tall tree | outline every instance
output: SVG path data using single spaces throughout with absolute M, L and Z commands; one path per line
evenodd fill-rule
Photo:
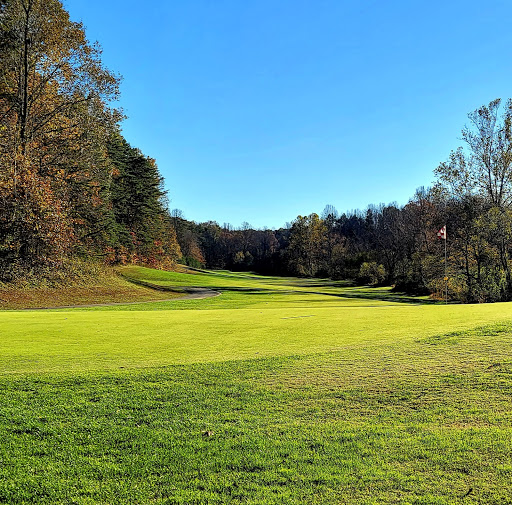
M 447 189 L 458 196 L 476 193 L 487 199 L 490 207 L 507 208 L 512 207 L 512 99 L 506 101 L 503 113 L 499 116 L 501 100 L 496 98 L 486 106 L 482 106 L 469 114 L 470 124 L 462 130 L 462 138 L 465 142 L 466 150 L 462 147 L 451 153 L 448 162 L 441 163 L 436 170 L 439 182 Z
M 315 213 L 308 216 L 298 216 L 292 225 L 288 253 L 290 260 L 290 264 L 298 275 L 314 276 L 321 270 L 325 270 L 323 263 L 325 256 L 325 250 L 327 239 L 327 229 L 322 219 Z
M 2 0 L 0 14 L 0 197 L 4 205 L 0 209 L 0 261 L 31 265 L 60 259 L 78 240 L 88 243 L 103 230 L 104 206 L 108 196 L 111 173 L 105 147 L 108 132 L 120 116 L 108 104 L 117 97 L 119 79 L 102 66 L 99 47 L 88 43 L 81 24 L 72 22 L 58 0 Z
M 495 250 L 505 282 L 498 282 L 501 299 L 508 300 L 512 298 L 512 277 L 510 227 L 512 200 L 512 100 L 508 99 L 500 116 L 501 99 L 496 99 L 469 114 L 470 124 L 462 130 L 462 137 L 466 144 L 466 149 L 460 148 L 451 154 L 448 162 L 440 164 L 436 171 L 439 189 L 455 200 L 470 202 L 474 196 L 480 197 L 484 203 L 480 220 L 484 217 L 488 227 L 496 232 L 488 237 L 487 246 Z M 472 277 L 469 270 L 466 275 L 469 281 Z M 475 291 L 471 284 L 471 292 Z
M 115 168 L 111 188 L 112 211 L 114 216 L 117 233 L 115 242 L 123 248 L 123 254 L 142 262 L 159 263 L 164 257 L 171 261 L 179 259 L 181 252 L 177 241 L 175 227 L 177 217 L 172 217 L 166 207 L 166 193 L 163 188 L 163 180 L 154 159 L 144 156 L 138 149 L 131 147 L 121 135 L 118 133 L 113 135 L 108 145 L 109 156 Z

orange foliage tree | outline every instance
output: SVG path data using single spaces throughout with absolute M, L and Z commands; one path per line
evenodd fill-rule
M 15 275 L 17 271 L 43 264 L 58 263 L 78 245 L 87 246 L 103 233 L 108 216 L 108 195 L 112 172 L 106 149 L 106 140 L 109 132 L 119 119 L 119 113 L 108 106 L 117 95 L 119 79 L 101 65 L 99 46 L 88 43 L 81 24 L 72 22 L 58 0 L 0 0 L 0 263 L 4 278 Z

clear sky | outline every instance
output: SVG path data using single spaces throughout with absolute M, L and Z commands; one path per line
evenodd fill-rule
M 255 227 L 277 228 L 301 214 L 321 213 L 327 203 L 342 211 L 395 201 L 404 205 L 418 187 L 432 184 L 434 168 L 460 144 L 460 133 L 469 112 L 495 98 L 512 98 L 512 1 L 506 0 L 157 0 L 63 0 L 72 20 L 84 22 L 88 39 L 101 43 L 104 65 L 123 76 L 120 104 L 128 118 L 123 124 L 123 133 L 130 144 L 156 159 L 169 191 L 170 207 L 181 209 L 188 220 L 230 223 L 237 228 L 245 220 Z

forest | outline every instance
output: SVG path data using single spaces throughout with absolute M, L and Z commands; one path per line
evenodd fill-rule
M 181 211 L 176 209 L 171 212 L 173 225 L 183 254 L 183 261 L 191 265 L 254 271 L 265 274 L 347 279 L 371 285 L 394 285 L 396 290 L 414 294 L 429 294 L 436 298 L 443 298 L 447 292 L 450 299 L 466 302 L 486 302 L 512 300 L 511 250 L 512 241 L 512 103 L 509 99 L 502 107 L 501 100 L 497 99 L 469 114 L 469 123 L 462 131 L 464 146 L 452 151 L 447 161 L 440 164 L 435 170 L 436 181 L 431 188 L 419 188 L 406 205 L 391 204 L 369 205 L 366 210 L 339 214 L 334 205 L 327 205 L 321 215 L 298 216 L 290 225 L 278 230 L 253 230 L 247 222 L 235 231 L 230 225 L 219 226 L 215 221 L 199 224 L 185 220 Z M 446 226 L 446 238 L 439 239 L 437 231 Z
M 122 134 L 123 112 L 114 106 L 119 94 L 120 77 L 102 65 L 100 47 L 87 41 L 83 25 L 72 21 L 58 0 L 0 0 L 0 283 L 15 283 L 21 280 L 57 282 L 60 277 L 77 275 L 91 262 L 113 265 L 133 263 L 171 269 L 178 261 L 197 268 L 249 270 L 264 274 L 346 279 L 372 285 L 394 285 L 396 290 L 442 298 L 446 287 L 450 299 L 466 302 L 488 302 L 512 300 L 512 102 L 496 99 L 470 113 L 468 125 L 462 129 L 463 146 L 457 148 L 434 171 L 435 181 L 431 187 L 418 189 L 407 204 L 369 205 L 365 210 L 340 213 L 330 204 L 321 213 L 299 216 L 280 230 L 257 230 L 244 222 L 238 229 L 211 221 L 200 224 L 186 219 L 182 211 L 169 209 L 163 179 L 155 161 L 127 142 Z M 445 225 L 448 239 L 440 241 L 436 233 Z M 445 244 L 448 250 L 445 273 Z
M 166 267 L 181 256 L 167 210 L 163 182 L 155 162 L 127 143 L 121 132 L 122 112 L 113 107 L 119 92 L 119 77 L 102 66 L 100 47 L 87 41 L 82 24 L 71 21 L 58 0 L 0 0 L 0 279 L 6 283 L 25 278 L 52 277 L 56 271 L 71 273 L 83 267 L 83 260 L 101 261 L 112 264 L 119 262 L 140 262 Z

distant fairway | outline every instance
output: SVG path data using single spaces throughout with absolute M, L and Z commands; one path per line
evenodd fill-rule
M 0 312 L 0 503 L 105 503 L 210 504 L 214 503 L 339 504 L 499 504 L 512 503 L 512 304 L 444 305 L 391 293 L 388 288 L 359 288 L 328 280 L 287 279 L 223 272 L 172 273 L 129 267 L 123 273 L 133 279 L 177 290 L 187 287 L 206 287 L 223 293 L 214 298 L 79 309 Z
M 413 342 L 419 339 L 512 319 L 512 304 L 452 305 L 433 305 L 424 300 L 395 296 L 386 288 L 355 288 L 327 281 L 269 278 L 245 274 L 218 272 L 192 275 L 163 272 L 133 267 L 126 269 L 126 275 L 168 287 L 204 286 L 221 291 L 223 296 L 204 300 L 189 300 L 57 311 L 8 311 L 0 313 L 0 369 L 1 373 L 94 370 L 147 367 L 329 352 L 355 347 Z

